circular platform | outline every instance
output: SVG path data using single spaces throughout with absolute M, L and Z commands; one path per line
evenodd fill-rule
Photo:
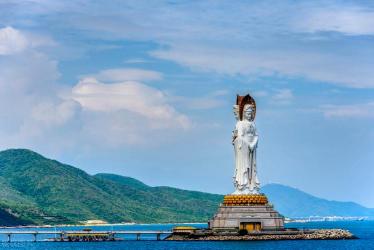
M 258 194 L 240 195 L 235 195 L 229 194 L 231 195 L 225 195 L 224 198 L 223 205 L 229 206 L 233 206 L 252 205 L 264 205 L 268 204 L 268 200 L 266 196 L 262 194 Z

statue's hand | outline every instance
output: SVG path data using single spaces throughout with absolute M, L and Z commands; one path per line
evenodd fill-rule
M 257 145 L 256 143 L 249 143 L 248 147 L 250 151 L 251 152 L 252 152 L 256 149 Z

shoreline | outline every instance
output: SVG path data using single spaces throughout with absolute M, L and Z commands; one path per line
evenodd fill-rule
M 257 241 L 280 240 L 347 240 L 360 239 L 347 230 L 339 229 L 312 229 L 310 230 L 300 230 L 291 232 L 289 231 L 280 231 L 258 232 L 251 233 L 244 235 L 224 233 L 216 233 L 209 231 L 202 232 L 198 232 L 193 234 L 186 234 L 182 235 L 178 234 L 173 234 L 164 239 L 167 241 Z

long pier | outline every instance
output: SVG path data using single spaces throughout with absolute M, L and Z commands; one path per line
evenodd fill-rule
M 154 235 L 156 236 L 155 240 L 162 240 L 161 238 L 162 234 L 166 236 L 172 234 L 172 231 L 162 230 L 152 230 L 135 231 L 125 230 L 103 231 L 94 231 L 72 230 L 60 231 L 34 230 L 28 231 L 24 230 L 4 231 L 0 231 L 0 235 L 3 235 L 7 237 L 7 242 L 11 242 L 12 235 L 29 235 L 33 236 L 33 240 L 34 242 L 38 241 L 38 235 L 54 235 L 56 239 L 63 239 L 64 236 L 73 234 L 78 235 L 80 234 L 83 235 L 91 234 L 89 235 L 102 234 L 106 234 L 114 236 L 127 235 L 132 235 L 136 236 L 136 240 L 141 240 L 141 235 Z

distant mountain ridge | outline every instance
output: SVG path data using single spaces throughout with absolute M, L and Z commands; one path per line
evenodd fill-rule
M 361 216 L 374 217 L 374 209 L 365 207 L 353 202 L 348 202 L 332 201 L 316 197 L 294 188 L 279 184 L 268 184 L 261 189 L 275 206 L 280 213 L 288 217 L 293 218 L 315 216 L 344 216 L 342 217 Z
M 168 187 L 151 187 L 134 178 L 121 176 L 113 174 L 97 174 L 92 176 L 77 168 L 44 157 L 32 151 L 25 149 L 11 149 L 0 152 L 0 225 L 50 224 L 73 223 L 91 219 L 99 219 L 111 222 L 141 222 L 150 223 L 181 222 L 200 222 L 207 221 L 215 212 L 223 197 L 222 195 L 191 191 Z M 270 200 L 282 214 L 288 217 L 305 217 L 311 215 L 374 216 L 373 209 L 369 209 L 354 203 L 346 203 L 323 200 L 289 187 L 277 184 L 265 185 L 262 190 L 267 194 Z

